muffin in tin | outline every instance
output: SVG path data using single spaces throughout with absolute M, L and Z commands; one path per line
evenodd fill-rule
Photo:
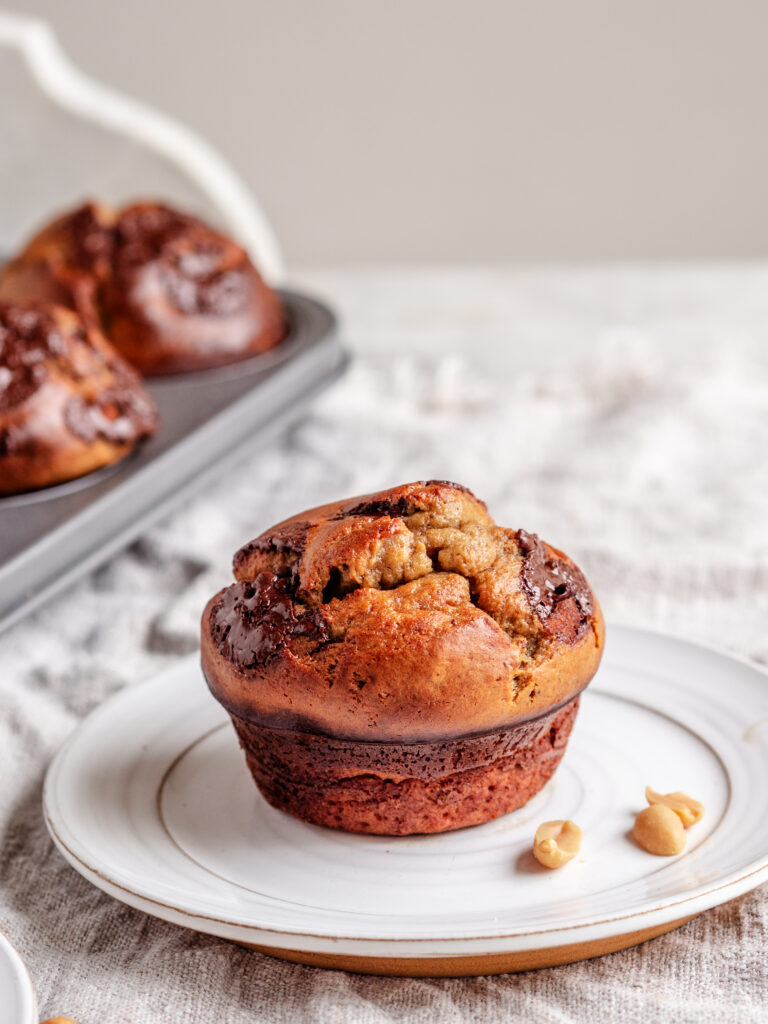
M 280 343 L 287 334 L 286 316 L 278 295 L 263 281 L 244 249 L 197 218 L 158 202 L 140 202 L 118 210 L 91 202 L 59 217 L 42 229 L 0 273 L 0 300 L 50 302 L 70 307 L 98 326 L 116 348 L 146 377 L 205 369 L 235 362 L 264 352 Z
M 0 494 L 12 494 L 59 484 L 112 464 L 129 454 L 138 443 L 152 435 L 157 425 L 156 408 L 135 370 L 114 350 L 93 325 L 85 322 L 72 310 L 55 306 L 15 305 L 0 302 Z
M 210 599 L 202 620 L 202 665 L 210 690 L 230 715 L 256 784 L 269 803 L 303 820 L 352 832 L 397 835 L 438 832 L 484 822 L 524 805 L 551 777 L 564 753 L 582 691 L 597 670 L 603 652 L 604 626 L 599 606 L 583 574 L 568 557 L 528 532 L 497 527 L 482 501 L 460 485 L 430 480 L 309 510 L 275 526 L 241 549 L 233 560 L 236 582 Z

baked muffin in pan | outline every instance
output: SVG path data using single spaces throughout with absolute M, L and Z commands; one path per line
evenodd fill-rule
M 461 485 L 430 480 L 309 510 L 271 528 L 236 553 L 234 564 L 236 582 L 210 599 L 202 620 L 202 666 L 211 691 L 229 713 L 257 786 L 269 802 L 303 820 L 348 831 L 393 835 L 436 832 L 484 822 L 522 806 L 547 782 L 562 758 L 582 691 L 597 670 L 603 651 L 604 629 L 600 608 L 583 574 L 568 557 L 528 532 L 497 527 L 483 503 Z
M 278 295 L 263 281 L 244 249 L 197 218 L 157 202 L 139 202 L 118 210 L 91 202 L 61 216 L 41 230 L 0 273 L 0 300 L 52 302 L 70 307 L 98 326 L 111 342 L 145 377 L 205 369 L 235 362 L 263 352 L 282 342 L 287 332 L 286 316 Z
M 0 494 L 11 494 L 45 487 L 67 481 L 115 463 L 130 453 L 139 442 L 152 435 L 157 425 L 156 408 L 135 370 L 114 350 L 94 325 L 83 321 L 74 311 L 61 307 L 0 303 Z

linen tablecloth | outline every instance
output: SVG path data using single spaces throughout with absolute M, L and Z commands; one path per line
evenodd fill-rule
M 375 270 L 304 274 L 304 282 L 337 303 L 355 359 L 351 372 L 276 443 L 255 448 L 235 471 L 73 588 L 0 639 L 0 925 L 30 966 L 43 1016 L 64 1012 L 83 1024 L 171 1022 L 472 1022 L 667 1021 L 768 1021 L 768 888 L 759 889 L 643 946 L 594 961 L 521 975 L 459 980 L 382 979 L 293 966 L 134 912 L 89 885 L 63 861 L 48 838 L 41 816 L 41 780 L 54 751 L 84 715 L 112 692 L 143 679 L 197 648 L 198 618 L 206 597 L 229 580 L 233 550 L 274 521 L 310 505 L 419 478 L 449 478 L 472 487 L 501 523 L 535 530 L 581 563 L 601 598 L 607 619 L 665 630 L 768 663 L 768 266 L 659 268 Z

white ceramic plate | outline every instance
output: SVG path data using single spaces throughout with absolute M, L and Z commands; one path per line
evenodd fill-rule
M 525 808 L 489 824 L 437 836 L 398 838 L 355 836 L 304 824 L 268 806 L 254 787 L 227 717 L 208 692 L 194 657 L 146 683 L 121 692 L 93 713 L 55 757 L 46 780 L 44 803 L 49 830 L 62 853 L 81 874 L 118 899 L 162 918 L 304 962 L 382 973 L 423 974 L 487 973 L 570 961 L 635 944 L 761 884 L 768 872 L 768 676 L 747 663 L 665 636 L 613 627 L 601 671 L 586 692 L 566 756 L 553 780 Z M 684 790 L 705 803 L 705 819 L 690 830 L 684 855 L 659 859 L 639 849 L 629 836 L 635 813 L 643 806 L 646 783 L 661 791 Z M 537 823 L 554 818 L 573 818 L 585 832 L 580 857 L 553 873 L 539 867 L 528 852 Z
M 36 1024 L 37 1019 L 35 997 L 30 977 L 20 957 L 5 937 L 0 933 L 0 1024 Z

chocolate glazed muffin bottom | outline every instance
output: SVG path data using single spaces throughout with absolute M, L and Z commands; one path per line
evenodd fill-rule
M 564 706 L 526 722 L 479 735 L 428 742 L 393 743 L 347 740 L 319 734 L 266 727 L 230 714 L 249 769 L 262 795 L 271 805 L 311 823 L 357 833 L 395 835 L 434 833 L 483 823 L 522 807 L 547 783 L 562 759 L 579 705 L 578 695 Z

